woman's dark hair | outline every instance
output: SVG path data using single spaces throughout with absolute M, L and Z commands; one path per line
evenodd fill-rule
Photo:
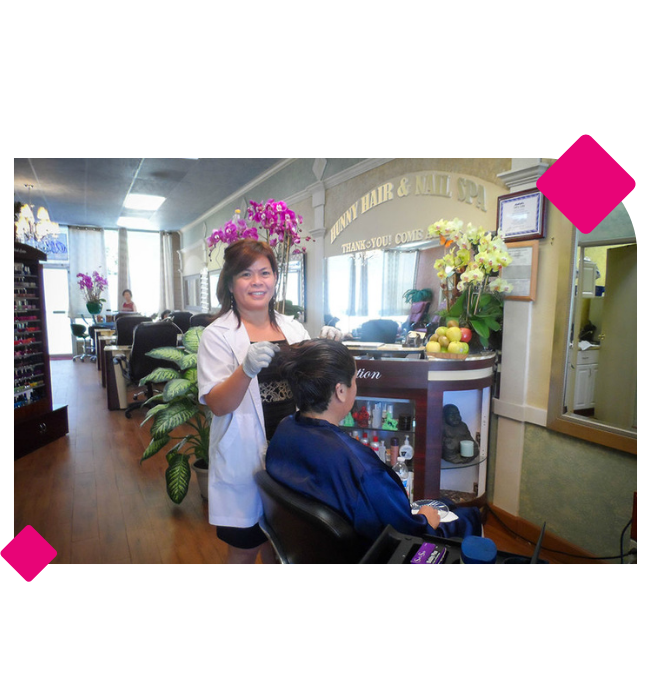
M 310 412 L 321 413 L 326 410 L 335 390 L 337 384 L 342 383 L 350 388 L 356 371 L 355 361 L 349 350 L 342 343 L 327 339 L 311 339 L 284 348 L 277 355 L 275 361 L 282 376 L 289 384 L 299 410 Z
M 275 255 L 272 248 L 265 242 L 252 239 L 240 239 L 229 245 L 224 251 L 224 265 L 221 271 L 217 287 L 217 298 L 221 307 L 215 318 L 219 318 L 232 309 L 238 319 L 238 328 L 241 324 L 241 317 L 230 290 L 234 277 L 251 266 L 261 256 L 268 260 L 274 276 L 278 278 L 278 267 Z M 269 304 L 269 316 L 272 327 L 278 329 L 275 314 L 275 294 Z
M 129 289 L 124 289 L 122 293 L 122 296 L 124 296 L 124 294 L 128 292 L 131 296 L 133 296 L 131 290 Z

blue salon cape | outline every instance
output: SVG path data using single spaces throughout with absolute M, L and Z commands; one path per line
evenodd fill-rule
M 424 515 L 412 515 L 408 497 L 398 477 L 375 453 L 371 448 L 354 439 L 338 427 L 326 421 L 307 418 L 297 412 L 280 423 L 269 445 L 266 457 L 266 469 L 273 478 L 290 488 L 324 503 L 346 516 L 358 534 L 372 541 L 377 539 L 388 523 L 399 532 L 408 535 L 434 535 L 442 537 L 464 537 L 470 535 L 481 535 L 481 521 L 478 509 L 473 507 L 459 509 L 456 513 L 459 519 L 449 523 L 443 523 L 435 530 L 428 524 Z

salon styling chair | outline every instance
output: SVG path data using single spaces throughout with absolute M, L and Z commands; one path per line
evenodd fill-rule
M 116 345 L 121 346 L 131 346 L 133 342 L 134 332 L 135 328 L 142 323 L 150 321 L 149 317 L 136 314 L 121 315 L 115 322 L 116 336 Z
M 392 344 L 396 343 L 397 333 L 398 335 L 399 324 L 391 319 L 373 319 L 362 324 L 360 332 L 360 342 L 377 342 L 385 344 Z
M 214 320 L 215 316 L 214 314 L 204 313 L 199 313 L 192 315 L 190 321 L 190 327 L 206 327 Z
M 83 363 L 85 358 L 90 358 L 92 362 L 96 360 L 96 356 L 91 351 L 90 345 L 92 344 L 92 339 L 90 338 L 88 326 L 83 324 L 71 322 L 71 331 L 74 337 L 78 340 L 82 340 L 83 344 L 83 350 L 81 354 L 77 354 L 73 356 L 73 362 L 80 358 Z
M 118 355 L 113 358 L 113 362 L 121 367 L 122 372 L 129 383 L 137 385 L 140 381 L 158 367 L 166 367 L 178 369 L 175 364 L 169 361 L 152 358 L 146 354 L 152 350 L 162 347 L 175 347 L 180 330 L 174 323 L 162 322 L 144 322 L 137 325 L 133 332 L 133 342 L 128 360 L 125 355 Z M 130 403 L 125 411 L 125 417 L 130 418 L 132 412 L 143 405 L 145 401 L 153 395 L 154 391 L 152 383 L 147 383 L 144 388 L 134 394 L 134 401 Z M 136 400 L 140 395 L 144 395 L 143 400 Z
M 272 478 L 264 469 L 254 475 L 262 500 L 264 514 L 259 525 L 272 545 L 281 563 L 286 564 L 301 564 L 358 563 L 373 543 L 360 537 L 346 518 L 328 506 L 286 487 Z
M 191 312 L 183 311 L 174 311 L 170 317 L 173 323 L 177 325 L 181 330 L 182 333 L 185 333 L 190 327 L 190 321 L 193 315 Z

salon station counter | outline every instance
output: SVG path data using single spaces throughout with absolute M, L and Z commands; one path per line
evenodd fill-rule
M 415 500 L 448 496 L 457 501 L 470 500 L 485 493 L 489 435 L 490 403 L 496 368 L 496 355 L 492 352 L 466 356 L 460 359 L 434 358 L 420 359 L 418 354 L 396 357 L 391 355 L 370 357 L 365 348 L 348 347 L 356 357 L 357 371 L 357 407 L 368 407 L 371 417 L 366 427 L 359 425 L 344 427 L 348 431 L 368 432 L 369 441 L 374 433 L 389 448 L 392 437 L 397 437 L 401 446 L 407 437 L 415 454 L 408 464 L 413 472 L 413 496 Z M 472 457 L 443 457 L 444 406 L 455 405 L 477 446 Z M 373 411 L 379 408 L 390 410 L 396 423 L 374 421 Z

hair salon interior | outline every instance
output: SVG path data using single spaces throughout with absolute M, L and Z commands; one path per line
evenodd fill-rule
M 237 214 L 244 220 L 250 202 L 281 201 L 302 218 L 300 252 L 291 258 L 286 293 L 311 337 L 317 337 L 325 323 L 336 325 L 347 338 L 360 340 L 359 331 L 368 320 L 393 319 L 410 343 L 407 322 L 415 301 L 428 300 L 425 325 L 432 332 L 449 300 L 435 263 L 451 251 L 433 224 L 458 220 L 463 230 L 478 226 L 489 232 L 512 227 L 505 239 L 512 261 L 502 272 L 514 287 L 503 296 L 502 332 L 491 336 L 495 359 L 488 393 L 473 389 L 445 394 L 444 402 L 458 404 L 464 421 L 481 441 L 483 464 L 474 470 L 440 468 L 440 489 L 481 495 L 511 529 L 534 541 L 544 523 L 549 546 L 617 563 L 635 542 L 637 477 L 636 240 L 631 221 L 622 203 L 588 235 L 583 234 L 536 189 L 536 182 L 555 162 L 546 158 L 458 159 L 304 159 L 227 160 L 211 159 L 108 159 L 102 163 L 92 160 L 15 159 L 15 202 L 29 203 L 34 213 L 43 205 L 58 231 L 46 231 L 48 261 L 43 263 L 48 324 L 58 325 L 59 337 L 48 327 L 49 355 L 69 364 L 80 345 L 70 331 L 70 321 L 89 319 L 76 275 L 97 272 L 108 281 L 102 314 L 120 311 L 123 290 L 129 288 L 138 313 L 158 319 L 163 311 L 217 312 L 216 286 L 224 255 L 219 245 L 212 251 L 206 240 Z M 537 229 L 518 236 L 518 195 L 526 195 L 538 210 Z M 126 209 L 122 200 L 127 193 L 160 196 L 157 210 Z M 626 326 L 627 342 L 621 342 L 615 326 L 623 318 L 634 319 Z M 372 393 L 368 406 L 372 412 L 382 397 Z M 472 358 L 461 364 L 471 380 Z M 415 334 L 410 337 L 416 347 L 428 339 Z M 437 367 L 449 361 L 439 352 Z M 45 250 L 43 242 L 23 241 Z

